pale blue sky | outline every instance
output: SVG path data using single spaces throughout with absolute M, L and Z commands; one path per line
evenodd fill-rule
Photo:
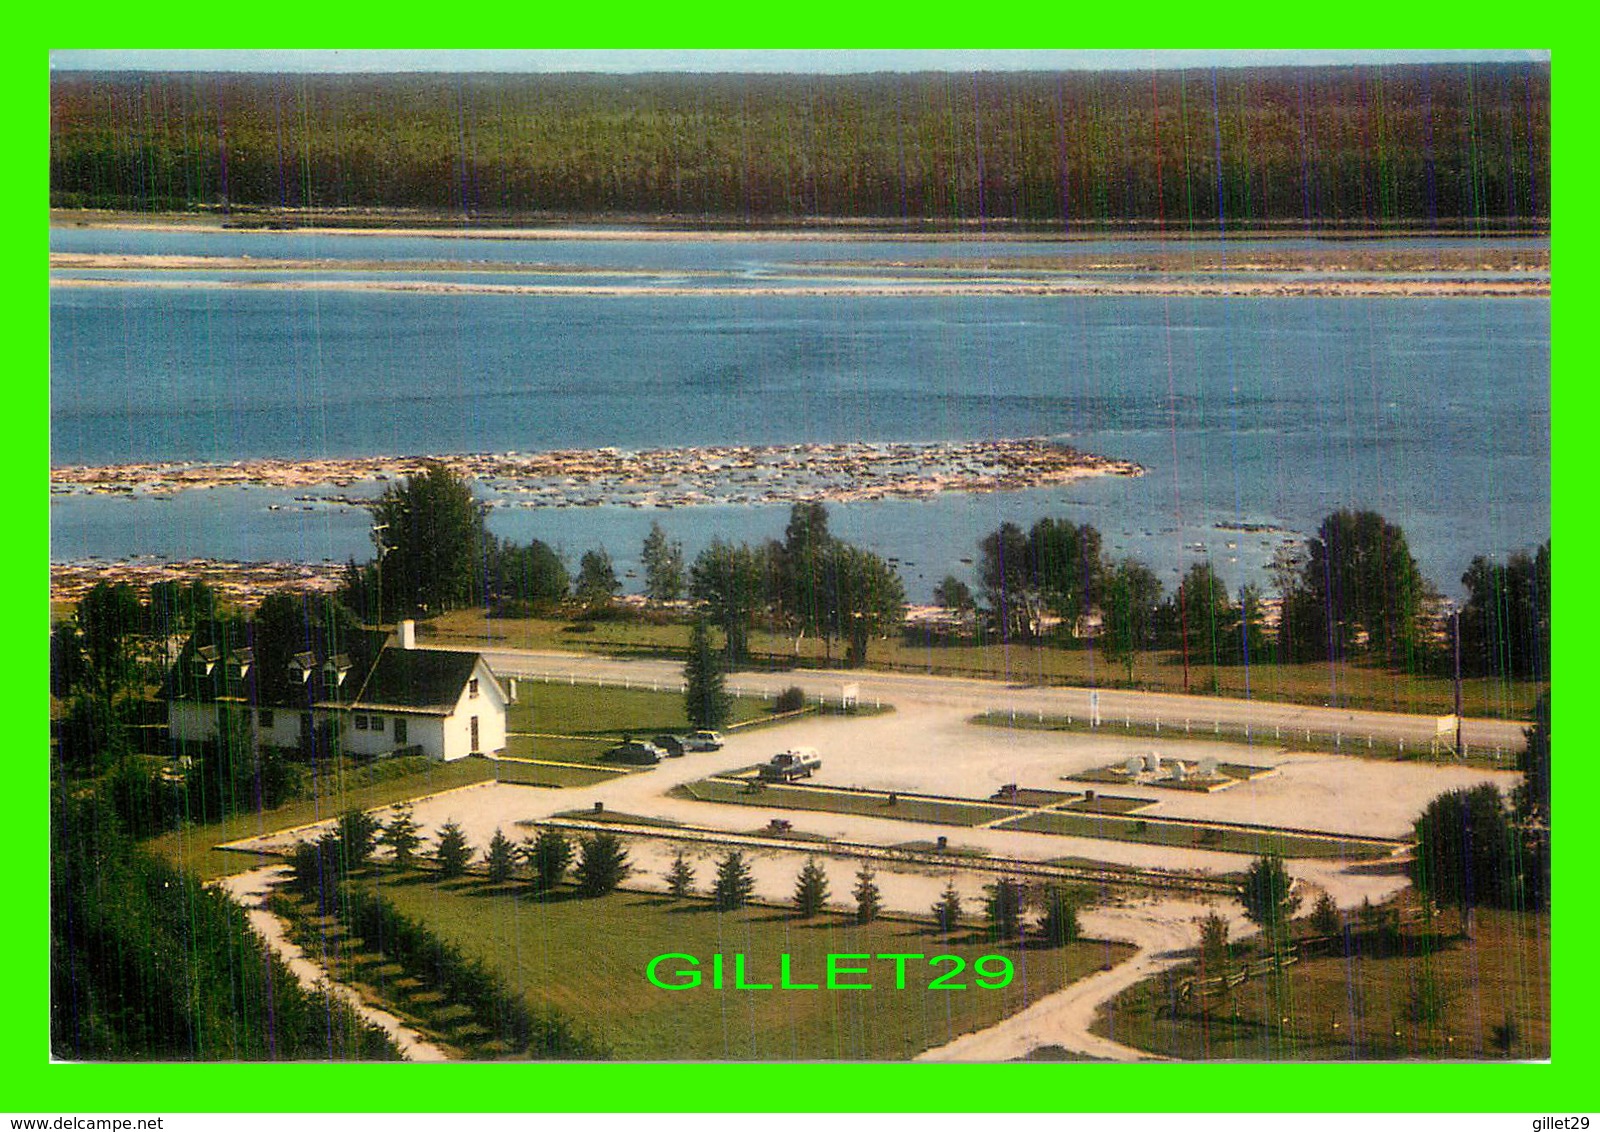
M 1018 50 L 931 51 L 918 50 L 826 51 L 822 50 L 454 51 L 430 50 L 386 51 L 58 50 L 50 55 L 53 70 L 106 70 L 328 72 L 430 71 L 435 72 L 614 72 L 850 73 L 854 72 L 1076 70 L 1332 65 L 1387 63 L 1549 60 L 1546 50 L 1429 51 L 1327 50 Z

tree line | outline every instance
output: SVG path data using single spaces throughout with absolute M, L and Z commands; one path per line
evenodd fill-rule
M 248 925 L 245 911 L 221 893 L 135 846 L 103 798 L 58 787 L 53 793 L 51 820 L 51 1047 L 56 1056 L 71 1060 L 289 1061 L 312 1060 L 396 1060 L 400 1056 L 382 1030 L 365 1022 L 340 998 L 307 990 Z
M 1251 583 L 1231 591 L 1209 560 L 1193 562 L 1170 594 L 1150 567 L 1132 556 L 1112 560 L 1094 526 L 1046 516 L 1026 530 L 1008 521 L 980 541 L 974 582 L 947 576 L 935 589 L 936 600 L 964 617 L 981 612 L 981 624 L 1004 641 L 1094 640 L 1110 661 L 1131 676 L 1138 656 L 1155 648 L 1177 651 L 1188 666 L 1365 659 L 1408 671 L 1451 670 L 1457 629 L 1463 675 L 1547 680 L 1550 634 L 1550 543 L 1499 562 L 1480 555 L 1461 578 L 1468 593 L 1456 626 L 1440 623 L 1445 604 L 1412 555 L 1403 529 L 1373 511 L 1347 509 L 1329 513 L 1303 547 L 1281 546 L 1269 568 L 1271 595 Z M 721 634 L 727 663 L 747 662 L 753 628 L 794 636 L 797 653 L 805 636 L 822 640 L 826 662 L 841 643 L 846 664 L 864 664 L 871 640 L 895 633 L 904 621 L 904 586 L 890 562 L 831 534 L 826 505 L 810 501 L 793 504 L 783 538 L 752 544 L 714 540 L 692 561 L 656 522 L 640 547 L 646 599 L 661 607 L 687 600 Z M 477 605 L 498 613 L 525 614 L 575 599 L 587 617 L 612 615 L 621 585 L 603 547 L 584 552 L 574 581 L 555 552 L 537 540 L 521 548 L 495 538 L 485 528 L 485 511 L 463 479 L 440 464 L 389 488 L 372 507 L 377 558 L 348 568 L 343 600 L 370 621 Z
M 1371 224 L 1549 217 L 1549 64 L 1481 64 L 1237 69 L 1128 73 L 793 75 L 288 75 L 57 73 L 52 76 L 51 191 L 55 206 L 150 209 L 213 207 L 428 209 L 469 219 L 513 213 L 621 214 L 741 222 L 831 217 L 946 222 L 979 218 L 1084 223 L 1158 219 L 1174 226 L 1275 221 Z
M 1006 641 L 1093 637 L 1109 662 L 1123 666 L 1130 680 L 1137 656 L 1156 648 L 1177 651 L 1186 665 L 1215 666 L 1246 663 L 1369 660 L 1410 671 L 1449 670 L 1454 660 L 1456 627 L 1441 620 L 1444 603 L 1411 554 L 1403 530 L 1373 511 L 1341 510 L 1328 515 L 1303 548 L 1280 547 L 1269 570 L 1278 617 L 1269 630 L 1268 595 L 1251 583 L 1231 592 L 1208 560 L 1194 561 L 1169 595 L 1151 568 L 1134 558 L 1112 559 L 1103 552 L 1101 535 L 1092 525 L 1042 518 L 1026 531 L 1008 522 L 980 541 L 976 596 L 964 580 L 950 575 L 935 588 L 935 599 L 958 615 L 981 614 L 988 630 Z M 1468 595 L 1458 614 L 1462 674 L 1547 681 L 1550 661 L 1550 544 L 1548 539 L 1535 553 L 1518 552 L 1501 564 L 1480 555 L 1461 578 Z

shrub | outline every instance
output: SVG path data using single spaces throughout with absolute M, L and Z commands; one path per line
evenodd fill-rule
M 779 713 L 788 713 L 802 710 L 806 704 L 806 695 L 803 689 L 797 685 L 792 685 L 777 695 L 775 703 L 775 711 Z

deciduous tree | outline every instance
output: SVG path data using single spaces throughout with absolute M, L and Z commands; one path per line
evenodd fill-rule
M 1423 604 L 1429 590 L 1409 549 L 1403 531 L 1374 512 L 1341 510 L 1328 516 L 1308 543 L 1301 587 L 1309 598 L 1298 608 L 1309 621 L 1308 640 L 1322 647 L 1328 660 L 1340 660 L 1362 647 L 1393 664 L 1414 659 L 1423 639 Z
M 1102 597 L 1103 624 L 1100 638 L 1102 650 L 1109 662 L 1123 666 L 1130 683 L 1138 656 L 1154 645 L 1162 587 L 1154 572 L 1136 559 L 1125 558 L 1106 572 Z
M 1415 847 L 1410 866 L 1411 879 L 1420 893 L 1441 905 L 1454 905 L 1461 912 L 1464 928 L 1470 932 L 1472 910 L 1477 906 L 1505 907 L 1516 906 L 1524 892 L 1519 838 L 1505 799 L 1495 785 L 1486 783 L 1477 787 L 1447 792 L 1436 797 L 1414 824 Z
M 697 558 L 691 568 L 690 592 L 693 599 L 703 605 L 708 616 L 724 633 L 726 654 L 730 662 L 739 663 L 749 655 L 748 638 L 751 620 L 768 605 L 768 570 L 765 555 L 746 545 L 733 545 L 715 539 Z
M 484 505 L 475 499 L 465 479 L 436 461 L 402 483 L 390 486 L 371 506 L 382 611 L 388 617 L 403 617 L 418 612 L 439 612 L 462 607 L 472 600 L 487 544 Z

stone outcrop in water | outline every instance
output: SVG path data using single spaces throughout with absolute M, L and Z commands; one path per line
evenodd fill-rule
M 181 491 L 233 486 L 288 488 L 349 488 L 359 484 L 376 486 L 417 472 L 434 460 L 479 483 L 491 506 L 553 507 L 611 505 L 666 508 L 707 504 L 780 504 L 809 499 L 843 503 L 894 498 L 928 498 L 943 492 L 992 492 L 1044 487 L 1100 475 L 1139 476 L 1144 470 L 1135 463 L 1083 453 L 1045 437 L 985 441 L 918 443 L 843 443 L 719 446 L 626 451 L 613 448 L 465 455 L 250 461 L 225 464 L 153 463 L 52 469 L 52 492 L 162 496 Z M 305 498 L 357 507 L 364 502 L 361 494 L 325 493 Z

